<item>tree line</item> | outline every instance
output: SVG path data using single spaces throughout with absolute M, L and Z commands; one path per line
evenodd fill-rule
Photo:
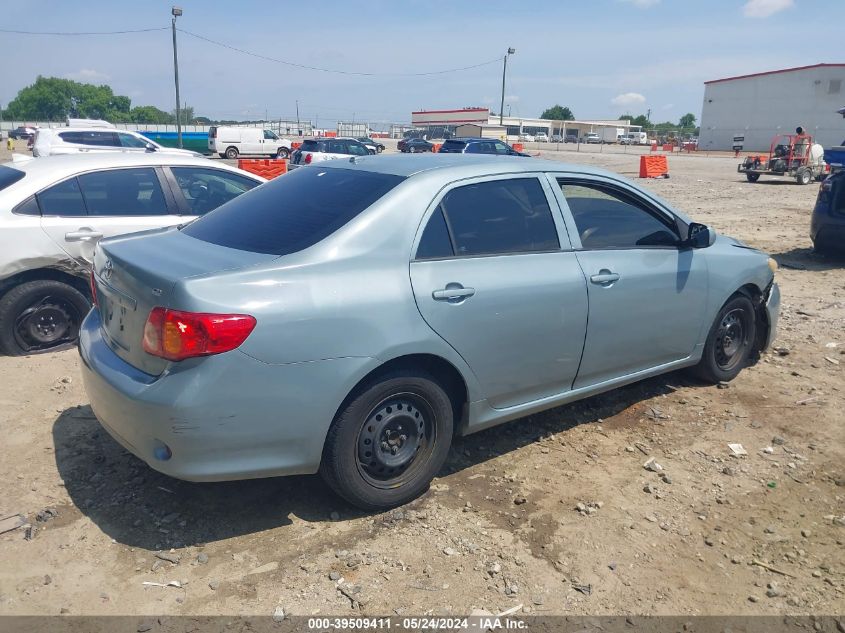
M 21 89 L 2 112 L 2 118 L 6 120 L 23 121 L 65 121 L 69 118 L 101 119 L 114 123 L 176 124 L 175 111 L 168 112 L 151 105 L 141 105 L 133 107 L 128 96 L 116 95 L 109 85 L 95 85 L 57 77 L 44 77 L 39 75 L 34 83 Z M 182 107 L 180 114 L 181 122 L 187 125 L 205 125 L 213 123 L 234 123 L 238 121 L 213 121 L 207 117 L 196 116 L 192 106 Z
M 677 123 L 667 121 L 660 123 L 652 123 L 644 113 L 636 116 L 629 114 L 625 114 L 619 117 L 619 120 L 630 120 L 631 125 L 639 126 L 644 130 L 653 130 L 660 133 L 676 130 L 683 130 L 692 131 L 696 129 L 696 116 L 690 112 L 681 117 Z M 568 121 L 569 120 L 575 120 L 572 110 L 568 107 L 557 104 L 541 112 L 540 119 Z

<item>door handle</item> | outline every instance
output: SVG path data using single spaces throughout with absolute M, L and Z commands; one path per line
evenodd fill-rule
M 65 233 L 65 241 L 70 242 L 85 241 L 95 239 L 103 238 L 103 233 L 86 228 L 80 228 L 79 230 L 71 232 Z
M 591 282 L 598 285 L 609 286 L 620 279 L 620 275 L 607 269 L 601 269 L 598 274 L 593 275 L 589 278 Z
M 432 296 L 434 300 L 456 302 L 472 296 L 476 293 L 474 288 L 464 287 L 459 284 L 448 284 L 446 288 L 433 291 Z

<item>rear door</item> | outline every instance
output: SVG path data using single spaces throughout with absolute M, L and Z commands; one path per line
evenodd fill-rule
M 562 206 L 568 209 L 569 232 L 588 283 L 589 303 L 589 321 L 583 357 L 574 387 L 586 387 L 684 359 L 692 354 L 701 332 L 707 304 L 708 276 L 705 251 L 679 247 L 681 227 L 673 216 L 637 192 L 620 183 L 599 178 L 577 177 L 556 180 L 563 197 Z
M 163 178 L 160 168 L 148 167 L 136 167 L 90 172 L 67 179 L 40 192 L 36 196 L 41 212 L 41 227 L 70 256 L 84 266 L 91 266 L 95 245 L 99 239 L 147 229 L 178 224 L 184 220 L 177 214 L 172 193 Z
M 551 211 L 549 184 L 537 175 L 522 174 L 463 181 L 450 187 L 434 201 L 421 230 L 410 267 L 413 290 L 419 310 L 429 326 L 463 357 L 477 377 L 491 406 L 506 408 L 564 392 L 571 388 L 581 358 L 587 319 L 587 295 L 584 276 L 570 247 L 560 215 Z

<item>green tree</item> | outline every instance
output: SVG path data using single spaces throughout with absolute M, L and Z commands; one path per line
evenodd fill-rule
M 540 116 L 541 119 L 556 120 L 574 120 L 575 118 L 569 107 L 565 107 L 557 104 L 552 107 L 545 110 Z
M 180 110 L 180 116 L 182 125 L 190 125 L 195 124 L 195 117 L 194 110 L 193 106 L 183 106 Z M 175 109 L 171 111 L 171 113 L 174 123 L 176 120 L 176 113 Z
M 651 125 L 647 117 L 643 114 L 635 116 L 630 114 L 626 114 L 619 117 L 619 120 L 630 120 L 631 125 L 639 126 L 645 129 L 651 127 Z
M 171 114 L 153 106 L 137 106 L 130 111 L 130 115 L 131 121 L 136 123 L 159 124 L 171 124 L 175 122 L 175 118 Z
M 696 119 L 695 115 L 691 113 L 687 113 L 680 118 L 679 123 L 680 128 L 690 128 L 695 126 Z
M 97 86 L 62 78 L 38 76 L 35 82 L 19 91 L 16 97 L 9 103 L 5 113 L 8 118 L 20 120 L 37 120 L 60 121 L 70 117 L 101 119 L 116 121 L 128 120 L 131 103 L 129 97 L 114 94 L 111 88 L 105 85 Z

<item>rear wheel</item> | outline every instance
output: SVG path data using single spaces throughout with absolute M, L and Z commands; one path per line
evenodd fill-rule
M 335 419 L 326 439 L 320 471 L 323 478 L 334 491 L 352 504 L 366 510 L 385 509 L 406 503 L 424 492 L 445 461 L 451 441 L 453 424 L 453 407 L 448 395 L 435 379 L 425 373 L 397 370 L 364 386 Z
M 746 173 L 746 177 L 748 181 L 749 182 L 754 183 L 758 181 L 760 177 L 760 174 L 754 173 Z
M 52 280 L 38 280 L 21 284 L 8 291 L 0 300 L 0 348 L 7 354 L 15 356 L 42 352 L 74 343 L 78 336 L 80 324 L 90 308 L 89 300 L 75 288 L 63 282 Z
M 808 169 L 803 169 L 798 172 L 796 179 L 797 183 L 801 185 L 805 185 L 809 184 L 812 180 L 812 172 Z
M 225 153 L 225 157 L 231 160 L 237 159 L 239 154 L 238 149 L 234 147 L 230 147 L 226 149 Z
M 706 341 L 701 361 L 693 370 L 704 381 L 715 383 L 733 380 L 747 364 L 756 338 L 756 322 L 753 304 L 747 296 L 737 293 L 723 306 L 712 325 Z

